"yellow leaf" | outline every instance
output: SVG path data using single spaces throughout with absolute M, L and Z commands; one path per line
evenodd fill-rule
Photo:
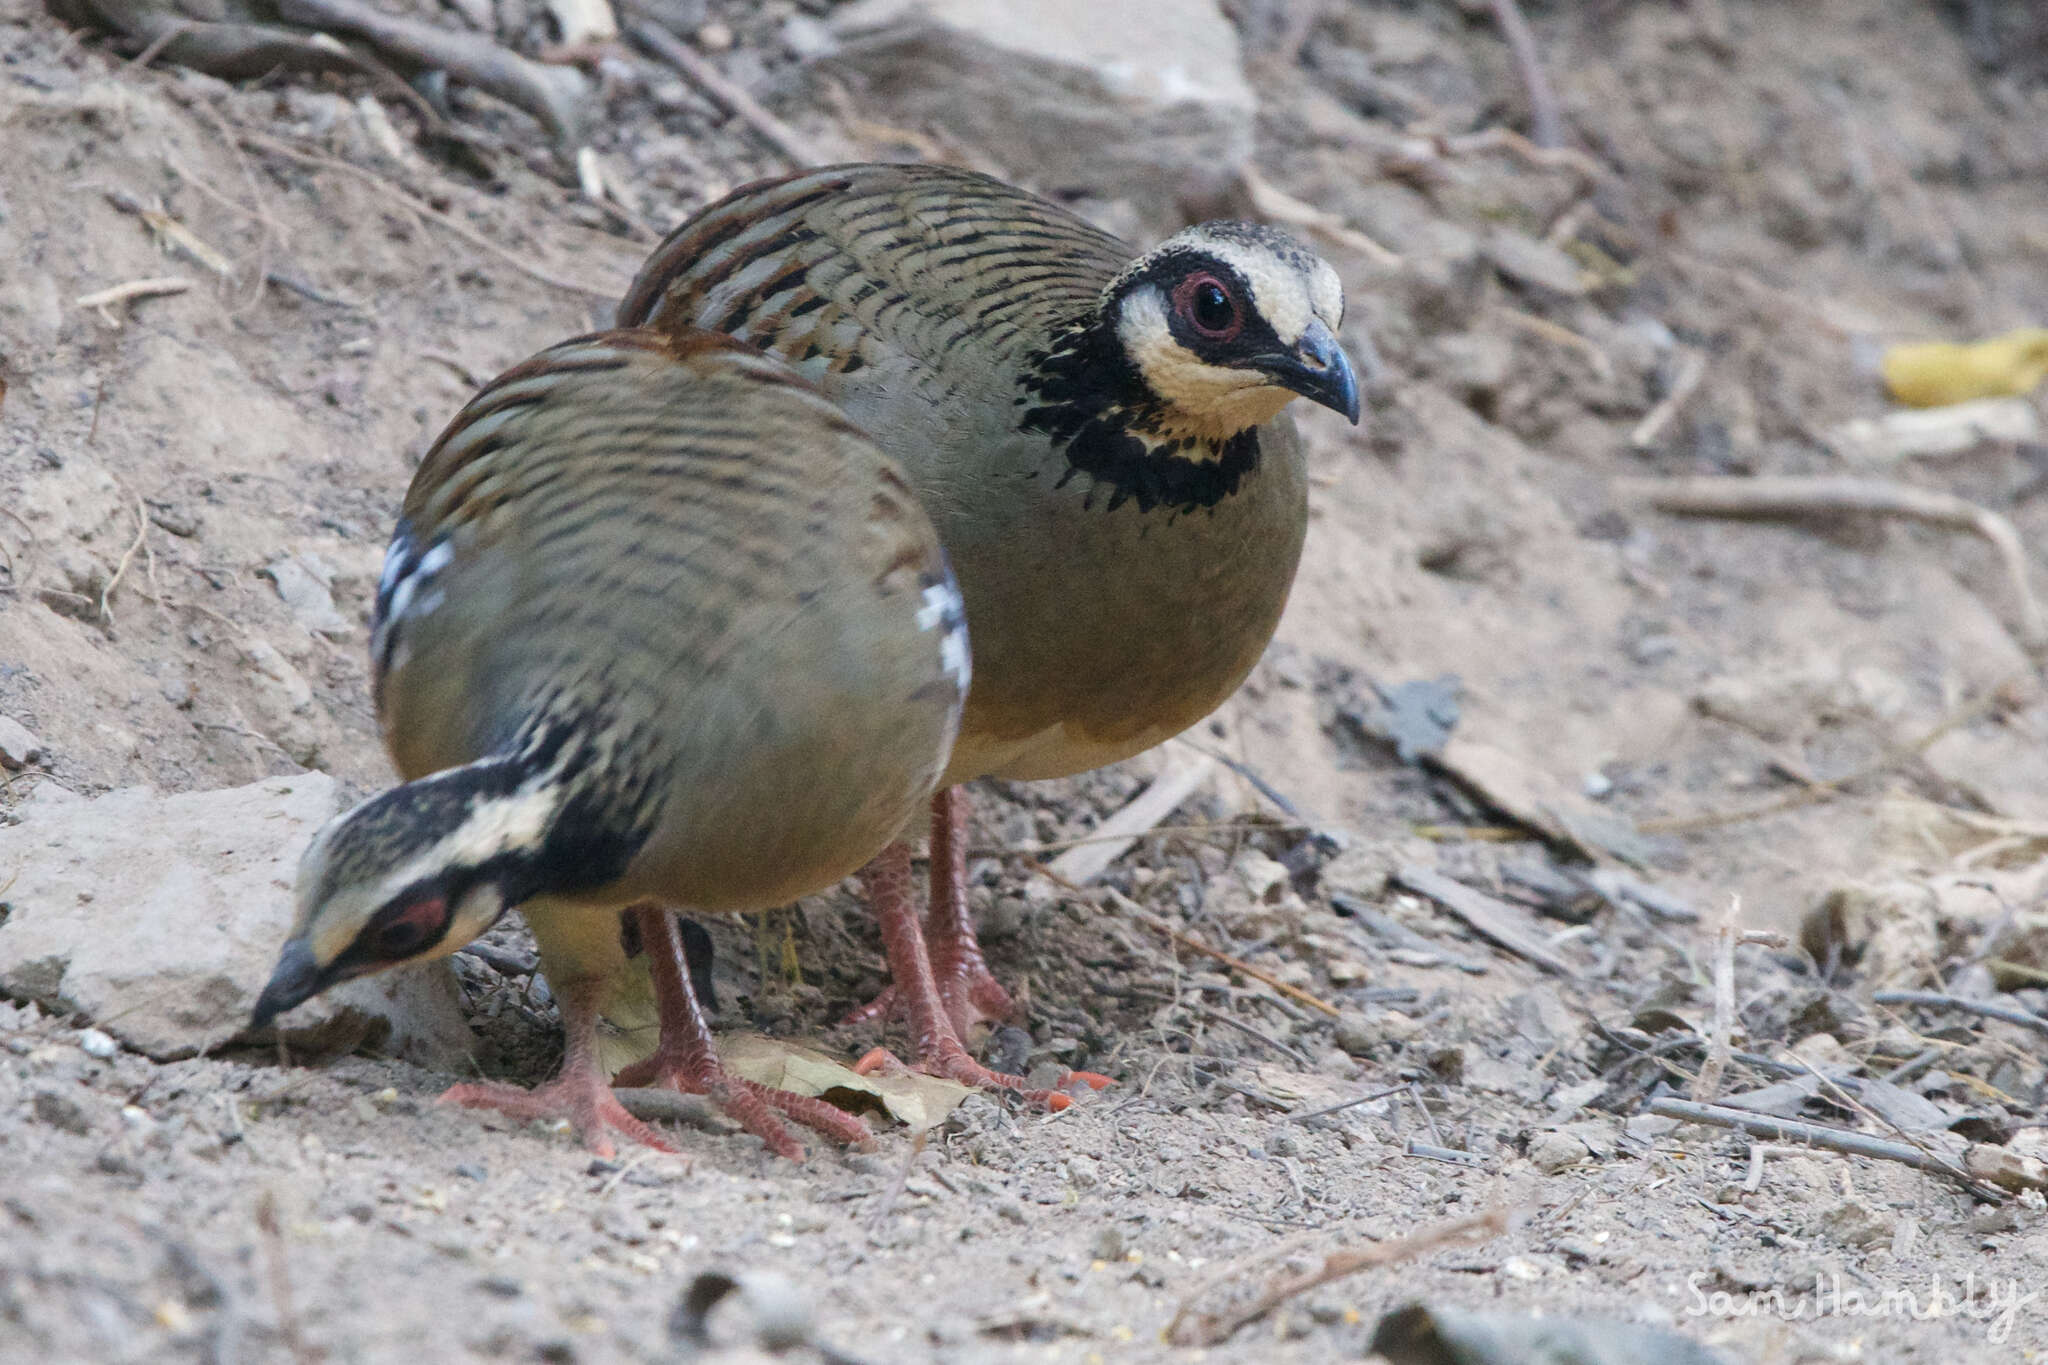
M 1985 397 L 2024 396 L 2048 375 L 2048 328 L 2025 328 L 1995 338 L 1969 343 L 1920 343 L 1895 346 L 1887 350 L 1881 360 L 1881 371 L 1892 396 L 1904 404 L 1923 407 L 1940 406 Z

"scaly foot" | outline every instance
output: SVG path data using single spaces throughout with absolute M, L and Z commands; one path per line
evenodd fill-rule
M 1031 1088 L 1024 1078 L 992 1071 L 973 1059 L 963 1047 L 936 979 L 917 915 L 911 902 L 909 849 L 900 842 L 885 850 L 861 872 L 862 882 L 881 925 L 897 997 L 905 1004 L 916 1054 L 915 1069 L 974 1087 L 1013 1090 L 1056 1111 L 1073 1102 L 1061 1091 Z M 872 1070 L 895 1060 L 879 1048 L 868 1055 L 856 1069 Z M 1097 1089 L 1112 1082 L 1091 1073 L 1071 1073 L 1061 1083 L 1079 1078 Z
M 566 1071 L 555 1080 L 533 1089 L 493 1082 L 455 1084 L 443 1093 L 436 1103 L 494 1110 L 520 1120 L 567 1120 L 584 1148 L 607 1160 L 617 1154 L 610 1135 L 614 1133 L 667 1154 L 678 1151 L 647 1124 L 628 1113 L 611 1092 L 594 1066 L 579 1071 Z
M 661 1018 L 661 1036 L 654 1055 L 621 1071 L 615 1081 L 622 1086 L 657 1085 L 706 1096 L 779 1155 L 800 1161 L 805 1153 L 771 1109 L 779 1109 L 797 1121 L 846 1143 L 860 1142 L 871 1134 L 856 1117 L 814 1098 L 775 1089 L 732 1076 L 717 1058 L 707 1023 L 695 994 L 675 918 L 661 905 L 644 905 L 632 909 L 649 962 Z

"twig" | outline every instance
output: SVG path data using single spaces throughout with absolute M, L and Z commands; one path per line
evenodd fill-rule
M 1716 1098 L 1732 1051 L 1735 1020 L 1734 952 L 1738 936 L 1736 931 L 1741 911 L 1740 895 L 1731 895 L 1727 907 L 1716 928 L 1714 960 L 1714 1010 L 1712 1032 L 1705 1058 L 1691 1091 L 1694 1102 L 1708 1103 Z
M 1510 1217 L 1505 1209 L 1496 1208 L 1480 1214 L 1446 1222 L 1411 1235 L 1363 1247 L 1330 1251 L 1317 1269 L 1277 1279 L 1245 1309 L 1214 1313 L 1196 1307 L 1202 1291 L 1182 1302 L 1166 1330 L 1166 1338 L 1176 1345 L 1206 1347 L 1221 1343 L 1243 1327 L 1263 1317 L 1281 1304 L 1330 1282 L 1363 1270 L 1406 1262 L 1444 1246 L 1488 1240 L 1507 1231 Z
M 1980 1197 L 1993 1195 L 1992 1191 L 1937 1154 L 1910 1144 L 1883 1139 L 1852 1130 L 1774 1117 L 1718 1105 L 1702 1104 L 1667 1096 L 1650 1101 L 1649 1114 L 1737 1130 L 1773 1141 L 1792 1141 L 1827 1150 L 1893 1162 L 1953 1177 Z
M 2023 673 L 2007 679 L 1960 706 L 1919 737 L 1862 768 L 1838 778 L 1816 781 L 1783 798 L 1740 809 L 1692 816 L 1637 821 L 1637 831 L 1646 834 L 1670 834 L 1694 832 L 1794 810 L 1844 794 L 1847 790 L 1884 772 L 1901 761 L 1918 757 L 1945 735 L 2003 705 L 2009 687 L 2029 676 Z
M 656 1148 L 642 1147 L 610 1173 L 597 1190 L 596 1197 L 600 1201 L 608 1197 L 625 1178 L 628 1174 L 656 1154 Z
M 1363 1104 L 1405 1093 L 1409 1087 L 1405 1085 L 1397 1085 L 1346 1100 L 1311 1111 L 1287 1115 L 1287 1121 L 1301 1123 L 1332 1114 Z
M 1578 976 L 1575 969 L 1515 923 L 1516 911 L 1505 902 L 1430 870 L 1411 865 L 1400 868 L 1391 880 L 1443 906 L 1481 935 L 1513 953 L 1549 971 L 1570 979 Z
M 1540 148 L 1553 149 L 1565 144 L 1564 127 L 1556 97 L 1544 70 L 1536 41 L 1515 0 L 1492 0 L 1493 13 L 1507 43 L 1529 99 L 1531 118 L 1531 140 Z
M 650 19 L 635 19 L 626 25 L 629 36 L 683 74 L 715 102 L 753 129 L 800 169 L 822 165 L 827 160 L 809 141 L 758 103 L 747 91 L 735 84 L 689 46 Z
M 103 318 L 112 326 L 119 327 L 121 322 L 106 310 L 112 306 L 143 298 L 174 295 L 189 291 L 192 281 L 182 277 L 155 277 L 133 280 L 80 296 L 74 301 L 77 307 L 99 310 Z
M 1535 335 L 1583 354 L 1596 377 L 1604 381 L 1612 378 L 1612 363 L 1604 350 L 1594 341 L 1558 323 L 1507 305 L 1496 303 L 1493 309 L 1502 319 Z
M 1435 144 L 1440 154 L 1461 157 L 1493 151 L 1505 151 L 1539 168 L 1569 170 L 1586 182 L 1597 182 L 1604 177 L 1604 169 L 1599 162 L 1579 150 L 1564 146 L 1542 147 L 1511 128 L 1498 126 L 1473 133 L 1436 139 Z
M 630 1115 L 647 1122 L 671 1122 L 714 1133 L 722 1133 L 729 1130 L 723 1115 L 708 1098 L 657 1087 L 628 1087 L 613 1090 L 614 1096 Z
M 1432 1141 L 1438 1145 L 1443 1145 L 1443 1137 L 1418 1083 L 1412 1080 L 1408 1083 L 1406 1093 L 1429 1132 Z
M 138 493 L 136 500 L 138 528 L 134 538 L 122 554 L 115 570 L 101 591 L 99 602 L 99 614 L 102 620 L 112 625 L 113 620 L 109 607 L 109 599 L 124 578 L 137 551 L 143 546 L 149 524 L 146 507 Z
M 354 0 L 276 0 L 280 18 L 329 35 L 338 34 L 359 39 L 394 61 L 409 68 L 438 68 L 530 114 L 563 147 L 577 141 L 586 120 L 587 84 L 579 71 L 537 63 L 483 36 L 442 29 L 418 20 L 386 14 Z
M 1217 1009 L 1198 1000 L 1188 999 L 1161 991 L 1132 990 L 1126 993 L 1135 998 L 1157 999 L 1197 1014 L 1210 1021 L 1232 1027 L 1294 1061 L 1306 1071 L 1314 1070 L 1313 1062 L 1297 1049 L 1242 1021 L 1225 1011 Z
M 1397 921 L 1365 902 L 1346 893 L 1334 892 L 1330 896 L 1332 905 L 1346 911 L 1368 933 L 1393 948 L 1432 956 L 1445 965 L 1473 975 L 1486 974 L 1490 969 L 1486 963 L 1463 958 Z
M 1404 1146 L 1404 1155 L 1439 1161 L 1467 1168 L 1484 1169 L 1488 1164 L 1486 1159 L 1478 1154 L 1411 1139 Z
M 2048 1019 L 2018 1006 L 1968 999 L 1938 992 L 1916 991 L 1881 991 L 1872 996 L 1873 1003 L 1884 1005 L 1910 1005 L 1961 1011 L 1999 1020 L 2048 1035 Z
M 1400 255 L 1351 225 L 1340 215 L 1317 207 L 1286 193 L 1270 183 L 1248 163 L 1239 170 L 1239 178 L 1254 210 L 1267 219 L 1318 234 L 1339 245 L 1351 249 L 1385 270 L 1399 270 L 1404 262 Z
M 300 1365 L 311 1365 L 320 1358 L 310 1350 L 303 1338 L 292 1299 L 285 1242 L 272 1192 L 266 1189 L 259 1197 L 255 1212 L 256 1221 L 266 1249 L 271 1293 L 279 1321 L 279 1330 L 289 1355 Z
M 1699 388 L 1707 369 L 1707 355 L 1701 351 L 1688 349 L 1668 393 L 1645 416 L 1632 431 L 1629 438 L 1631 449 L 1645 453 L 1654 448 L 1666 428 Z
M 223 279 L 232 278 L 233 265 L 226 257 L 178 219 L 162 209 L 149 207 L 120 189 L 106 194 L 107 201 L 116 209 L 137 217 L 154 236 L 160 248 L 174 246 Z M 184 178 L 195 185 L 204 184 L 185 173 Z M 216 197 L 230 204 L 234 202 L 216 193 Z
M 925 1146 L 929 1129 L 919 1129 L 915 1134 L 902 1162 L 866 1223 L 871 1232 L 879 1229 L 885 1224 L 905 1190 L 909 1179 Z
M 1337 1008 L 1304 990 L 1281 980 L 1229 954 L 1225 953 L 1183 933 L 1112 888 L 1104 888 L 1104 897 L 1119 910 L 1173 941 L 1209 957 L 1333 1018 L 1340 1016 Z
M 353 176 L 410 211 L 435 222 L 472 245 L 495 256 L 531 278 L 555 288 L 582 296 L 613 302 L 624 292 L 624 282 L 612 287 L 591 285 L 556 275 L 532 263 L 528 257 L 498 243 L 450 215 L 427 204 L 373 172 L 338 158 L 300 150 L 282 141 L 250 130 L 237 131 L 236 139 L 255 150 L 265 151 L 314 168 L 337 170 Z
M 1771 477 L 1703 477 L 1668 480 L 1627 480 L 1622 486 L 1662 510 L 1682 514 L 1734 517 L 1775 517 L 1837 513 L 1867 513 L 1895 516 L 1973 532 L 1990 543 L 2000 558 L 2019 604 L 2022 642 L 2032 651 L 2048 645 L 2048 619 L 2030 585 L 2025 548 L 2009 519 L 1956 496 L 1889 481 L 1844 477 Z
M 1182 737 L 1179 742 L 1198 753 L 1211 757 L 1251 784 L 1256 790 L 1291 820 L 1306 822 L 1308 818 L 1300 807 L 1254 769 L 1244 762 L 1223 752 Z M 1302 832 L 1313 832 L 1305 822 L 1301 827 Z
M 1110 840 L 1069 850 L 1047 864 L 1045 870 L 1058 880 L 1083 887 L 1097 878 L 1136 841 L 1138 836 L 1170 815 L 1210 777 L 1216 766 L 1214 759 L 1204 755 L 1159 775 L 1145 790 L 1097 826 L 1097 835 Z
M 1210 823 L 1157 825 L 1135 836 L 1115 833 L 1099 833 L 1062 840 L 1008 845 L 971 845 L 968 853 L 974 857 L 1037 857 L 1091 844 L 1188 836 L 1238 836 L 1254 833 L 1311 833 L 1314 827 L 1304 824 L 1282 824 L 1253 819 Z

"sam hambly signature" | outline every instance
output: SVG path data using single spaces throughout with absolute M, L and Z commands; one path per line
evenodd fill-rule
M 1817 1275 L 1812 1288 L 1797 1290 L 1778 1287 L 1735 1293 L 1703 1288 L 1711 1272 L 1694 1272 L 1685 1281 L 1692 1300 L 1684 1312 L 1691 1317 L 1732 1318 L 1767 1315 L 1789 1320 L 1844 1318 L 1910 1318 L 1917 1321 L 1959 1317 L 1987 1323 L 1986 1340 L 1999 1345 L 2009 1340 L 2019 1310 L 2041 1299 L 2041 1289 L 2025 1289 L 2019 1279 L 1978 1278 L 1973 1271 L 1952 1282 L 1930 1274 L 1924 1290 L 1907 1287 L 1869 1288 L 1846 1282 L 1839 1273 Z

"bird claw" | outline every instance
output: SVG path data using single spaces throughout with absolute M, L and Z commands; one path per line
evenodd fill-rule
M 873 1135 L 855 1116 L 819 1099 L 782 1090 L 734 1076 L 715 1062 L 706 1065 L 657 1053 L 620 1071 L 614 1082 L 621 1087 L 655 1086 L 707 1097 L 780 1156 L 801 1162 L 806 1153 L 772 1111 L 779 1110 L 795 1121 L 848 1145 L 865 1141 Z
M 1002 1023 L 1012 1016 L 1015 1006 L 1008 992 L 982 962 L 948 962 L 935 960 L 933 964 L 941 1002 L 958 1037 L 969 1038 L 977 1025 Z M 885 986 L 872 1000 L 849 1011 L 841 1022 L 855 1024 L 888 1019 L 895 1011 L 900 997 L 896 984 Z
M 546 1084 L 531 1089 L 494 1082 L 462 1083 L 450 1087 L 439 1096 L 436 1103 L 491 1110 L 522 1120 L 567 1120 L 583 1147 L 605 1160 L 614 1157 L 617 1151 L 608 1134 L 613 1132 L 663 1153 L 674 1154 L 679 1150 L 660 1136 L 651 1126 L 627 1112 L 600 1077 L 565 1074 Z
M 977 1090 L 1001 1090 L 1015 1093 L 1029 1103 L 1040 1104 L 1052 1112 L 1060 1112 L 1073 1105 L 1073 1097 L 1065 1091 L 1076 1082 L 1096 1091 L 1114 1084 L 1113 1079 L 1093 1072 L 1064 1071 L 1054 1089 L 1034 1089 L 1026 1078 L 993 1071 L 959 1050 L 940 1047 L 932 1050 L 913 1068 L 884 1047 L 875 1047 L 856 1062 L 852 1069 L 859 1075 L 891 1075 L 914 1071 L 947 1079 Z

